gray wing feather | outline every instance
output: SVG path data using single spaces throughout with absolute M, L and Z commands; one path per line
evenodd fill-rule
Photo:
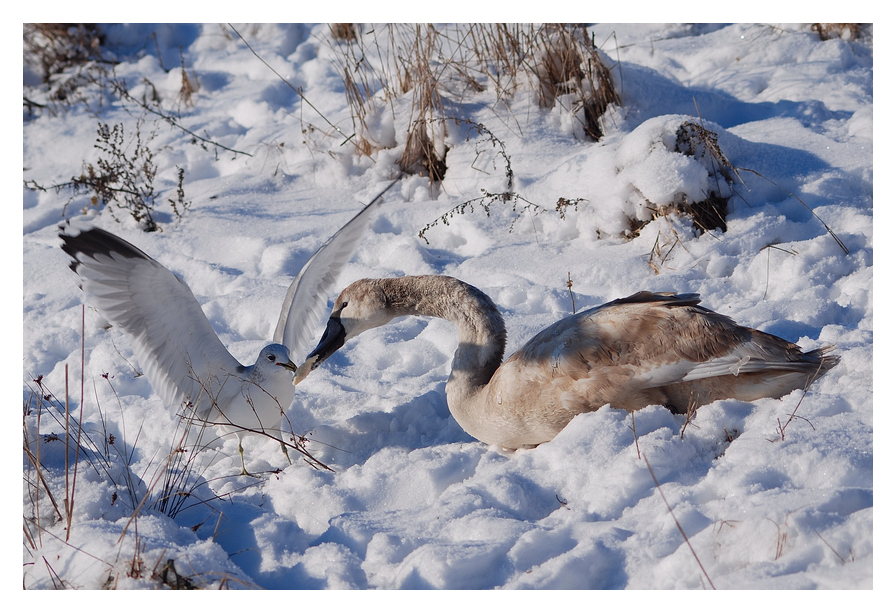
M 222 344 L 188 286 L 165 267 L 129 243 L 101 229 L 94 228 L 73 236 L 62 234 L 63 248 L 74 260 L 72 268 L 80 276 L 82 288 L 92 306 L 110 323 L 130 336 L 134 352 L 153 388 L 168 406 L 176 407 L 185 400 L 200 402 L 203 382 L 239 370 L 240 364 Z M 208 407 L 196 406 L 198 413 L 206 412 Z
M 314 253 L 292 282 L 287 292 L 273 337 L 274 342 L 282 344 L 289 348 L 293 361 L 300 364 L 305 358 L 305 353 L 311 350 L 315 335 L 323 326 L 328 297 L 332 292 L 339 274 L 351 258 L 359 242 L 368 229 L 372 216 L 379 206 L 381 196 L 396 183 L 397 179 L 390 184 Z

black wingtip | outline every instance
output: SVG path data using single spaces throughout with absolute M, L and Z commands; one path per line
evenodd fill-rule
M 146 254 L 135 246 L 121 238 L 105 230 L 95 227 L 82 231 L 76 235 L 67 234 L 63 231 L 59 235 L 63 242 L 62 249 L 74 260 L 70 266 L 77 273 L 77 265 L 80 261 L 79 255 L 95 258 L 96 254 L 104 254 L 117 253 L 125 257 L 134 258 L 151 259 Z

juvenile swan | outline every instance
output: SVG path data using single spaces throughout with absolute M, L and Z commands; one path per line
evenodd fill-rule
M 129 242 L 96 227 L 76 235 L 60 234 L 63 249 L 73 260 L 70 267 L 78 274 L 89 303 L 110 323 L 128 335 L 136 357 L 144 369 L 154 390 L 170 408 L 184 409 L 199 422 L 237 435 L 242 474 L 247 474 L 243 456 L 242 437 L 249 432 L 266 434 L 279 440 L 286 455 L 281 429 L 283 413 L 292 403 L 297 383 L 303 375 L 290 357 L 290 349 L 304 351 L 313 340 L 311 329 L 323 318 L 328 294 L 367 228 L 380 194 L 313 254 L 289 287 L 274 334 L 274 343 L 263 347 L 254 365 L 242 366 L 222 344 L 188 286 L 168 269 Z
M 460 338 L 446 389 L 449 409 L 464 430 L 479 440 L 511 449 L 534 446 L 554 438 L 576 414 L 597 410 L 605 404 L 632 411 L 657 403 L 679 413 L 720 399 L 733 398 L 750 401 L 765 397 L 780 397 L 798 388 L 804 388 L 839 362 L 829 346 L 804 353 L 796 345 L 766 333 L 737 325 L 733 320 L 698 305 L 699 295 L 640 292 L 562 319 L 535 336 L 502 364 L 506 335 L 502 317 L 492 300 L 477 288 L 447 276 L 414 276 L 398 278 L 360 280 L 347 287 L 339 296 L 320 342 L 305 362 L 315 368 L 354 336 L 404 315 L 434 316 L 453 322 Z

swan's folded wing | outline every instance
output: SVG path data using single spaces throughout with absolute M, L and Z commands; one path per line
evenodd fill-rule
M 677 295 L 640 292 L 564 319 L 545 329 L 522 348 L 519 357 L 536 362 L 549 360 L 553 368 L 576 380 L 590 378 L 603 379 L 610 388 L 616 380 L 620 387 L 651 388 L 692 379 L 730 374 L 745 362 L 744 358 L 752 354 L 745 344 L 749 342 L 751 331 L 736 324 L 729 318 L 698 306 L 699 298 L 696 294 Z
M 828 349 L 805 353 L 796 345 L 778 337 L 739 325 L 726 316 L 699 306 L 699 297 L 693 294 L 680 296 L 642 292 L 628 298 L 615 301 L 597 309 L 584 326 L 603 351 L 612 354 L 614 363 L 629 368 L 633 381 L 643 389 L 730 375 L 776 372 L 804 372 L 810 374 L 821 367 L 822 372 L 830 367 L 831 358 L 823 358 Z
M 64 241 L 63 248 L 74 260 L 71 267 L 81 277 L 81 286 L 88 297 L 88 301 L 109 323 L 128 334 L 135 354 L 154 390 L 168 406 L 177 408 L 184 401 L 191 400 L 202 418 L 209 406 L 198 406 L 202 391 L 212 378 L 218 378 L 219 385 L 243 368 L 220 341 L 188 286 L 165 267 L 129 243 L 103 230 L 95 228 L 74 236 L 60 235 Z
M 805 373 L 810 376 L 810 381 L 827 371 L 839 361 L 838 357 L 829 354 L 833 347 L 829 346 L 803 353 L 799 346 L 770 335 L 751 329 L 751 339 L 731 348 L 730 352 L 699 363 L 683 361 L 671 368 L 663 367 L 649 374 L 661 385 L 680 381 L 686 382 L 728 375 L 736 376 L 754 373 L 789 372 Z
M 378 207 L 382 195 L 395 184 L 396 180 L 390 184 L 314 253 L 290 285 L 285 298 L 273 337 L 273 341 L 289 348 L 293 361 L 299 364 L 303 363 L 306 353 L 312 349 L 314 341 L 324 323 L 328 297 L 333 291 L 337 278 L 354 253 L 359 242 L 368 229 L 372 216 Z

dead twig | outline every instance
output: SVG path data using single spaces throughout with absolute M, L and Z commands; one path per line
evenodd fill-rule
M 713 590 L 716 589 L 713 583 L 701 562 L 698 556 L 681 525 L 675 516 L 673 511 L 668 501 L 663 493 L 659 483 L 645 453 L 644 460 L 657 489 L 673 520 L 691 552 L 704 576 Z
M 844 243 L 834 232 L 815 212 L 812 208 L 796 195 L 779 185 L 775 182 L 756 171 L 748 168 L 737 167 L 735 170 L 739 170 L 751 173 L 767 181 L 780 189 L 787 194 L 792 197 L 805 207 L 822 225 L 837 243 L 839 247 L 843 250 L 845 254 L 849 254 L 850 252 Z
M 571 272 L 568 272 L 567 288 L 569 293 L 572 304 L 572 311 L 574 315 L 576 312 L 575 298 L 573 292 L 572 293 L 573 282 L 571 278 Z

